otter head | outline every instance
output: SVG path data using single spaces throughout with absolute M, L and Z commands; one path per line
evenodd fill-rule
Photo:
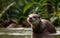
M 27 20 L 29 24 L 34 24 L 35 25 L 39 23 L 40 21 L 40 16 L 37 14 L 30 14 L 27 19 Z

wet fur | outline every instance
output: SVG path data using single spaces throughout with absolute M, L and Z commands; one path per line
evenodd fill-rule
M 56 31 L 54 25 L 50 22 L 48 20 L 42 19 L 39 20 L 38 23 L 32 24 L 34 23 L 29 22 L 29 19 L 27 20 L 30 25 L 31 25 L 33 33 L 32 36 L 32 38 L 55 38 L 55 36 L 47 35 L 51 33 L 56 33 Z M 34 14 L 33 13 L 31 17 L 33 18 Z M 28 18 L 30 18 L 29 16 Z M 37 15 L 37 14 L 36 13 L 36 15 Z M 39 16 L 39 15 L 38 14 L 38 16 Z M 34 20 L 34 22 L 35 22 L 35 21 Z

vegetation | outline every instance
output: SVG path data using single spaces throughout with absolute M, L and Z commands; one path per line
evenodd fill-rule
M 20 24 L 24 25 L 28 22 L 26 22 L 26 18 L 28 17 L 28 14 L 35 13 L 39 14 L 41 17 L 42 18 L 49 20 L 56 26 L 60 26 L 60 8 L 59 10 L 60 6 L 60 0 L 0 0 L 0 26 L 3 27 L 3 24 L 6 23 L 5 20 L 12 20 L 18 24 Z M 29 24 L 27 24 L 27 25 L 28 25 Z

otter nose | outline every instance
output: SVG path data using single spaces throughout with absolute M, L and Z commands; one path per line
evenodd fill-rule
M 28 18 L 31 20 L 32 20 L 32 18 Z
M 32 22 L 33 20 L 33 18 L 29 18 L 29 21 Z

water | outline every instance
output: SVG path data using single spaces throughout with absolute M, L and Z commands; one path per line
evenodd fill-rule
M 31 34 L 32 34 L 31 28 L 8 28 L 10 29 L 1 28 L 0 31 L 0 38 L 31 38 Z
M 0 28 L 0 38 L 31 38 L 32 33 L 32 29 L 30 28 L 11 28 L 7 29 L 3 28 Z M 54 34 L 50 34 L 48 35 L 53 35 L 57 37 L 55 38 L 60 38 L 60 31 L 56 31 L 58 32 Z

